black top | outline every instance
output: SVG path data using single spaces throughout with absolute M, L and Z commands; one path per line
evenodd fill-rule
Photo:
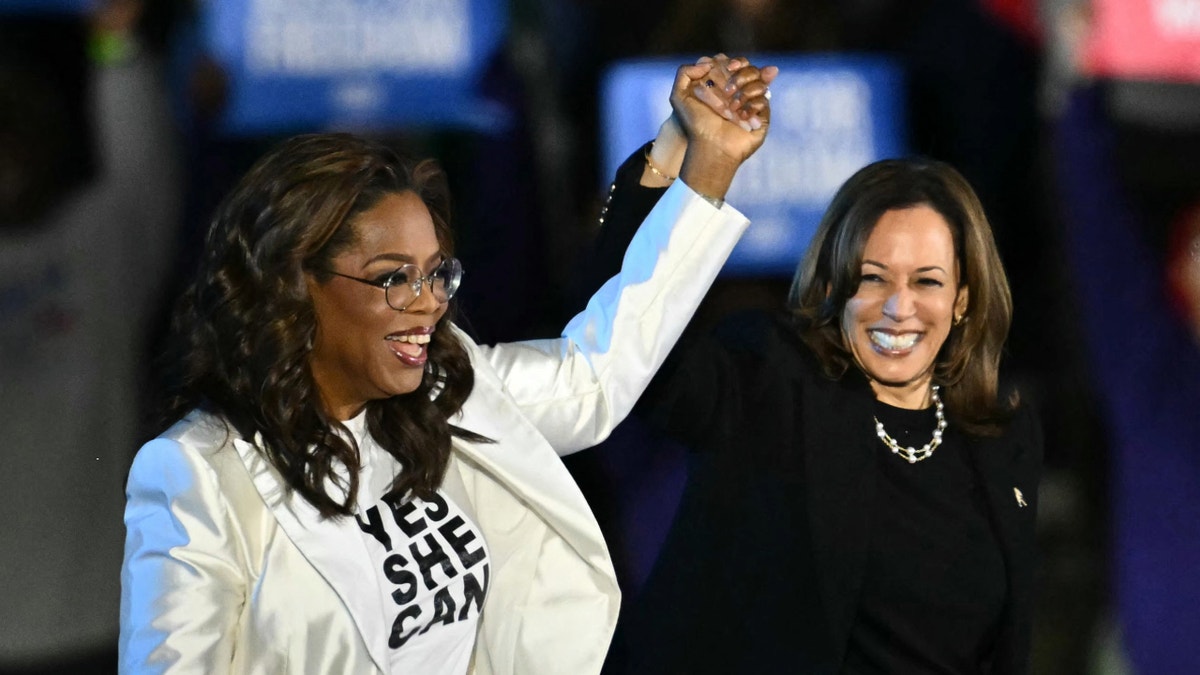
M 991 525 L 984 490 L 968 460 L 962 437 L 950 426 L 943 442 L 927 459 L 910 464 L 878 440 L 875 462 L 879 472 L 863 585 L 842 671 L 848 675 L 902 673 L 979 674 L 982 660 L 991 653 L 1006 594 L 1005 563 Z M 930 440 L 936 421 L 934 409 L 906 410 L 875 401 L 874 412 L 887 431 L 901 446 L 921 447 Z

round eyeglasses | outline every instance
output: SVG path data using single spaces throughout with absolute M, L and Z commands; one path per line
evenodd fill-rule
M 433 296 L 439 303 L 446 303 L 453 297 L 461 282 L 463 271 L 460 261 L 455 258 L 446 258 L 428 275 L 423 275 L 422 271 L 416 264 L 406 264 L 395 270 L 373 279 L 365 279 L 330 270 L 324 270 L 331 274 L 383 289 L 385 293 L 385 300 L 390 307 L 398 311 L 404 311 L 421 295 L 424 285 L 427 283 Z

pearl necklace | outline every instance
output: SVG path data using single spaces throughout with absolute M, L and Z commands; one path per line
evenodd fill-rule
M 893 453 L 905 459 L 911 464 L 929 458 L 937 447 L 941 445 L 943 433 L 947 426 L 944 414 L 944 406 L 938 394 L 939 385 L 932 385 L 931 399 L 935 406 L 935 412 L 937 423 L 932 439 L 923 448 L 903 447 L 885 431 L 882 423 L 875 416 L 876 433 L 879 438 Z

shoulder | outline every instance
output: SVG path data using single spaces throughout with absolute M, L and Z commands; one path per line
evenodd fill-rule
M 206 619 L 194 617 L 165 618 L 157 599 L 179 592 L 200 602 L 190 607 L 202 614 L 218 606 L 205 607 L 206 597 L 225 609 L 242 602 L 243 589 L 254 569 L 260 569 L 265 549 L 274 541 L 275 521 L 264 496 L 258 492 L 234 445 L 237 436 L 217 417 L 193 413 L 141 448 L 133 461 L 126 487 L 124 518 L 126 539 L 122 578 L 126 603 L 136 603 L 137 616 L 122 616 L 122 634 L 159 621 L 185 629 L 189 621 Z
M 451 335 L 469 358 L 472 368 L 477 368 L 486 363 L 488 354 L 500 345 L 482 344 L 473 337 L 467 328 L 455 322 L 450 322 L 447 327 Z
M 1040 465 L 1042 460 L 1044 439 L 1040 417 L 1035 406 L 1028 399 L 1024 399 L 1017 405 L 1005 434 L 1010 441 L 1023 449 L 1030 459 Z
M 1043 433 L 1036 407 L 1031 401 L 1023 400 L 1013 411 L 999 436 L 975 436 L 975 442 L 979 449 L 979 457 L 984 460 L 985 468 L 990 467 L 990 471 L 999 471 L 1006 475 L 1015 474 L 1022 477 L 1030 484 L 1036 484 L 1041 474 L 1044 449 Z
M 1021 380 L 1013 374 L 1002 369 L 1000 375 L 1000 380 L 997 397 L 1000 405 L 1009 407 L 1001 436 L 1007 443 L 1017 443 L 1036 447 L 1040 455 L 1043 433 L 1037 404 L 1035 398 L 1031 396 L 1028 387 L 1021 386 Z
M 693 396 L 704 396 L 716 400 L 714 414 L 727 414 L 739 418 L 760 420 L 766 410 L 777 411 L 784 409 L 796 411 L 808 401 L 817 399 L 840 400 L 841 393 L 850 378 L 832 379 L 826 375 L 817 357 L 800 336 L 800 332 L 786 312 L 749 310 L 729 314 L 711 329 L 689 339 L 671 385 L 699 390 Z
M 193 411 L 157 437 L 143 445 L 136 454 L 130 470 L 128 488 L 131 494 L 140 489 L 160 490 L 169 493 L 180 493 L 197 490 L 204 484 L 217 484 L 229 470 L 231 462 L 241 463 L 233 446 L 237 433 L 221 417 L 200 411 Z
M 793 317 L 786 311 L 748 310 L 731 314 L 717 324 L 707 337 L 709 341 L 743 361 L 756 363 L 775 374 L 807 380 L 834 382 L 822 375 L 822 368 L 816 356 L 800 336 L 801 332 Z

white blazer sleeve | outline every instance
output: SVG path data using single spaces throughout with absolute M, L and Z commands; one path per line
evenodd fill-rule
M 126 541 L 121 577 L 122 585 L 119 651 L 120 673 L 228 673 L 232 657 L 236 621 L 245 600 L 246 582 L 239 570 L 236 537 L 224 497 L 219 492 L 213 468 L 196 450 L 172 440 L 157 439 L 143 446 L 135 458 L 128 481 L 125 517 Z
M 749 222 L 743 215 L 728 205 L 716 208 L 680 181 L 674 182 L 647 217 L 629 245 L 620 272 L 593 295 L 584 311 L 572 318 L 558 339 L 503 344 L 482 348 L 484 361 L 493 368 L 522 412 L 561 455 L 590 447 L 603 440 L 630 410 L 675 343 Z

